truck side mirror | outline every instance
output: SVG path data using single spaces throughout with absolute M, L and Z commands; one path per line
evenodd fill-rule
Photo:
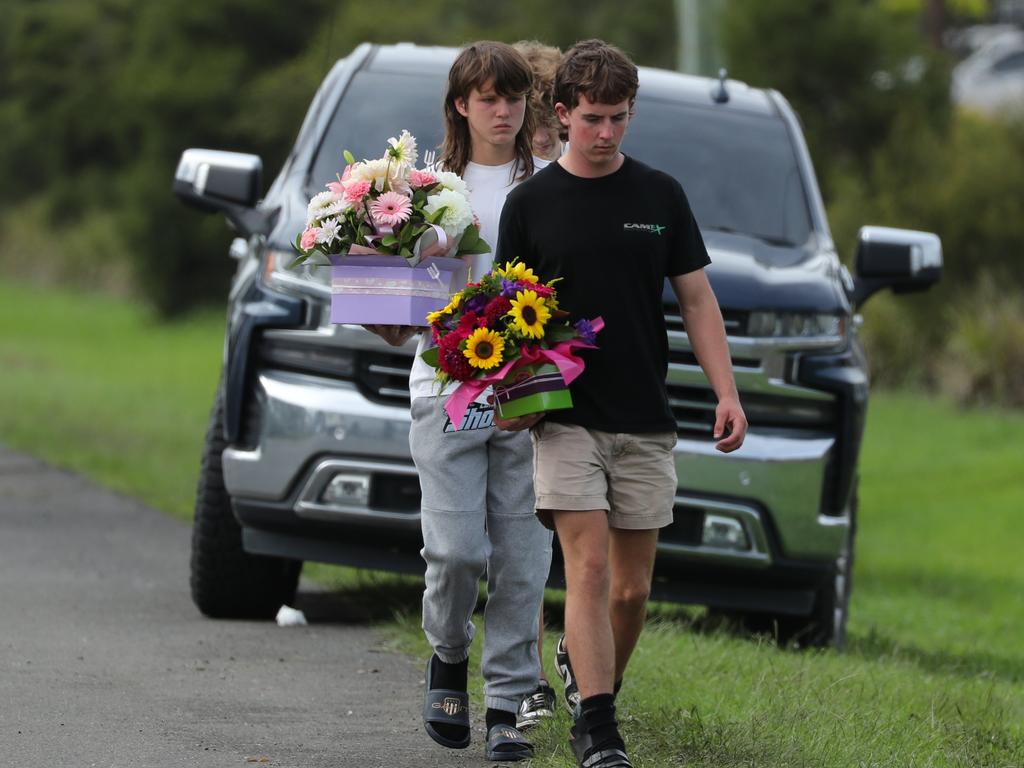
M 853 300 L 854 305 L 859 307 L 874 293 L 885 288 L 891 288 L 896 294 L 927 290 L 941 278 L 943 262 L 941 240 L 936 234 L 918 231 L 875 226 L 865 226 L 860 229 L 855 260 L 855 274 Z
M 184 203 L 204 211 L 223 213 L 236 228 L 246 235 L 258 232 L 266 233 L 270 220 L 267 214 L 255 208 L 259 201 L 262 185 L 262 159 L 256 155 L 207 149 L 190 148 L 183 152 L 175 173 L 173 191 Z

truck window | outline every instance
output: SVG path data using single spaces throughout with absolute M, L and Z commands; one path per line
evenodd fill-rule
M 422 167 L 424 150 L 437 150 L 443 134 L 442 109 L 445 81 L 435 73 L 424 74 L 376 72 L 363 70 L 355 75 L 341 101 L 314 160 L 309 179 L 310 190 L 318 191 L 346 166 L 342 152 L 347 149 L 359 160 L 380 158 L 383 154 L 389 138 L 406 129 L 416 137 L 420 159 L 416 167 Z
M 802 245 L 807 241 L 811 230 L 809 210 L 795 155 L 784 123 L 776 117 L 728 109 L 693 106 L 643 97 L 642 90 L 623 146 L 624 152 L 675 177 L 683 185 L 700 228 L 740 232 L 776 243 Z

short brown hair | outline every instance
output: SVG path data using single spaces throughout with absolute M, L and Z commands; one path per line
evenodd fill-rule
M 556 47 L 544 44 L 536 40 L 521 40 L 512 45 L 526 60 L 533 71 L 533 86 L 530 97 L 532 103 L 536 124 L 560 133 L 563 129 L 555 111 L 553 98 L 555 75 L 562 58 L 562 52 Z
M 455 103 L 457 99 L 468 99 L 472 90 L 481 88 L 489 81 L 493 80 L 493 86 L 498 95 L 505 97 L 526 97 L 524 123 L 515 138 L 516 169 L 520 179 L 532 176 L 534 169 L 531 141 L 534 130 L 534 117 L 529 97 L 533 79 L 531 68 L 524 58 L 508 44 L 490 41 L 479 41 L 468 46 L 461 51 L 449 70 L 447 89 L 443 107 L 445 130 L 439 160 L 440 167 L 462 175 L 469 161 L 471 145 L 468 121 L 456 108 Z
M 569 111 L 578 105 L 580 96 L 584 95 L 590 101 L 605 104 L 616 104 L 627 100 L 632 108 L 638 88 L 638 74 L 637 67 L 622 50 L 601 40 L 593 39 L 579 42 L 565 54 L 556 73 L 554 88 L 554 101 L 564 104 Z

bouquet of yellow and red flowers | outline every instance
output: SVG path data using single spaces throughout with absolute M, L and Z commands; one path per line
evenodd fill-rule
M 514 261 L 494 269 L 453 296 L 446 307 L 427 316 L 435 346 L 422 353 L 423 360 L 436 369 L 437 380 L 443 385 L 456 381 L 460 383 L 444 405 L 453 424 L 460 424 L 467 406 L 489 386 L 494 386 L 495 406 L 500 417 L 508 418 L 573 406 L 567 386 L 583 371 L 583 362 L 573 353 L 580 348 L 595 348 L 596 333 L 603 327 L 602 319 L 571 321 L 568 313 L 559 308 L 555 280 L 543 284 L 529 267 Z

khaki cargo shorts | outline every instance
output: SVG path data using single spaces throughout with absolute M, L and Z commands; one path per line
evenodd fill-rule
M 661 528 L 672 522 L 677 480 L 673 450 L 676 445 L 676 434 L 672 432 L 643 434 L 611 433 L 542 419 L 531 431 L 534 448 L 534 476 L 537 516 L 546 527 L 553 529 L 551 510 L 570 511 L 607 510 L 610 528 L 646 530 Z

